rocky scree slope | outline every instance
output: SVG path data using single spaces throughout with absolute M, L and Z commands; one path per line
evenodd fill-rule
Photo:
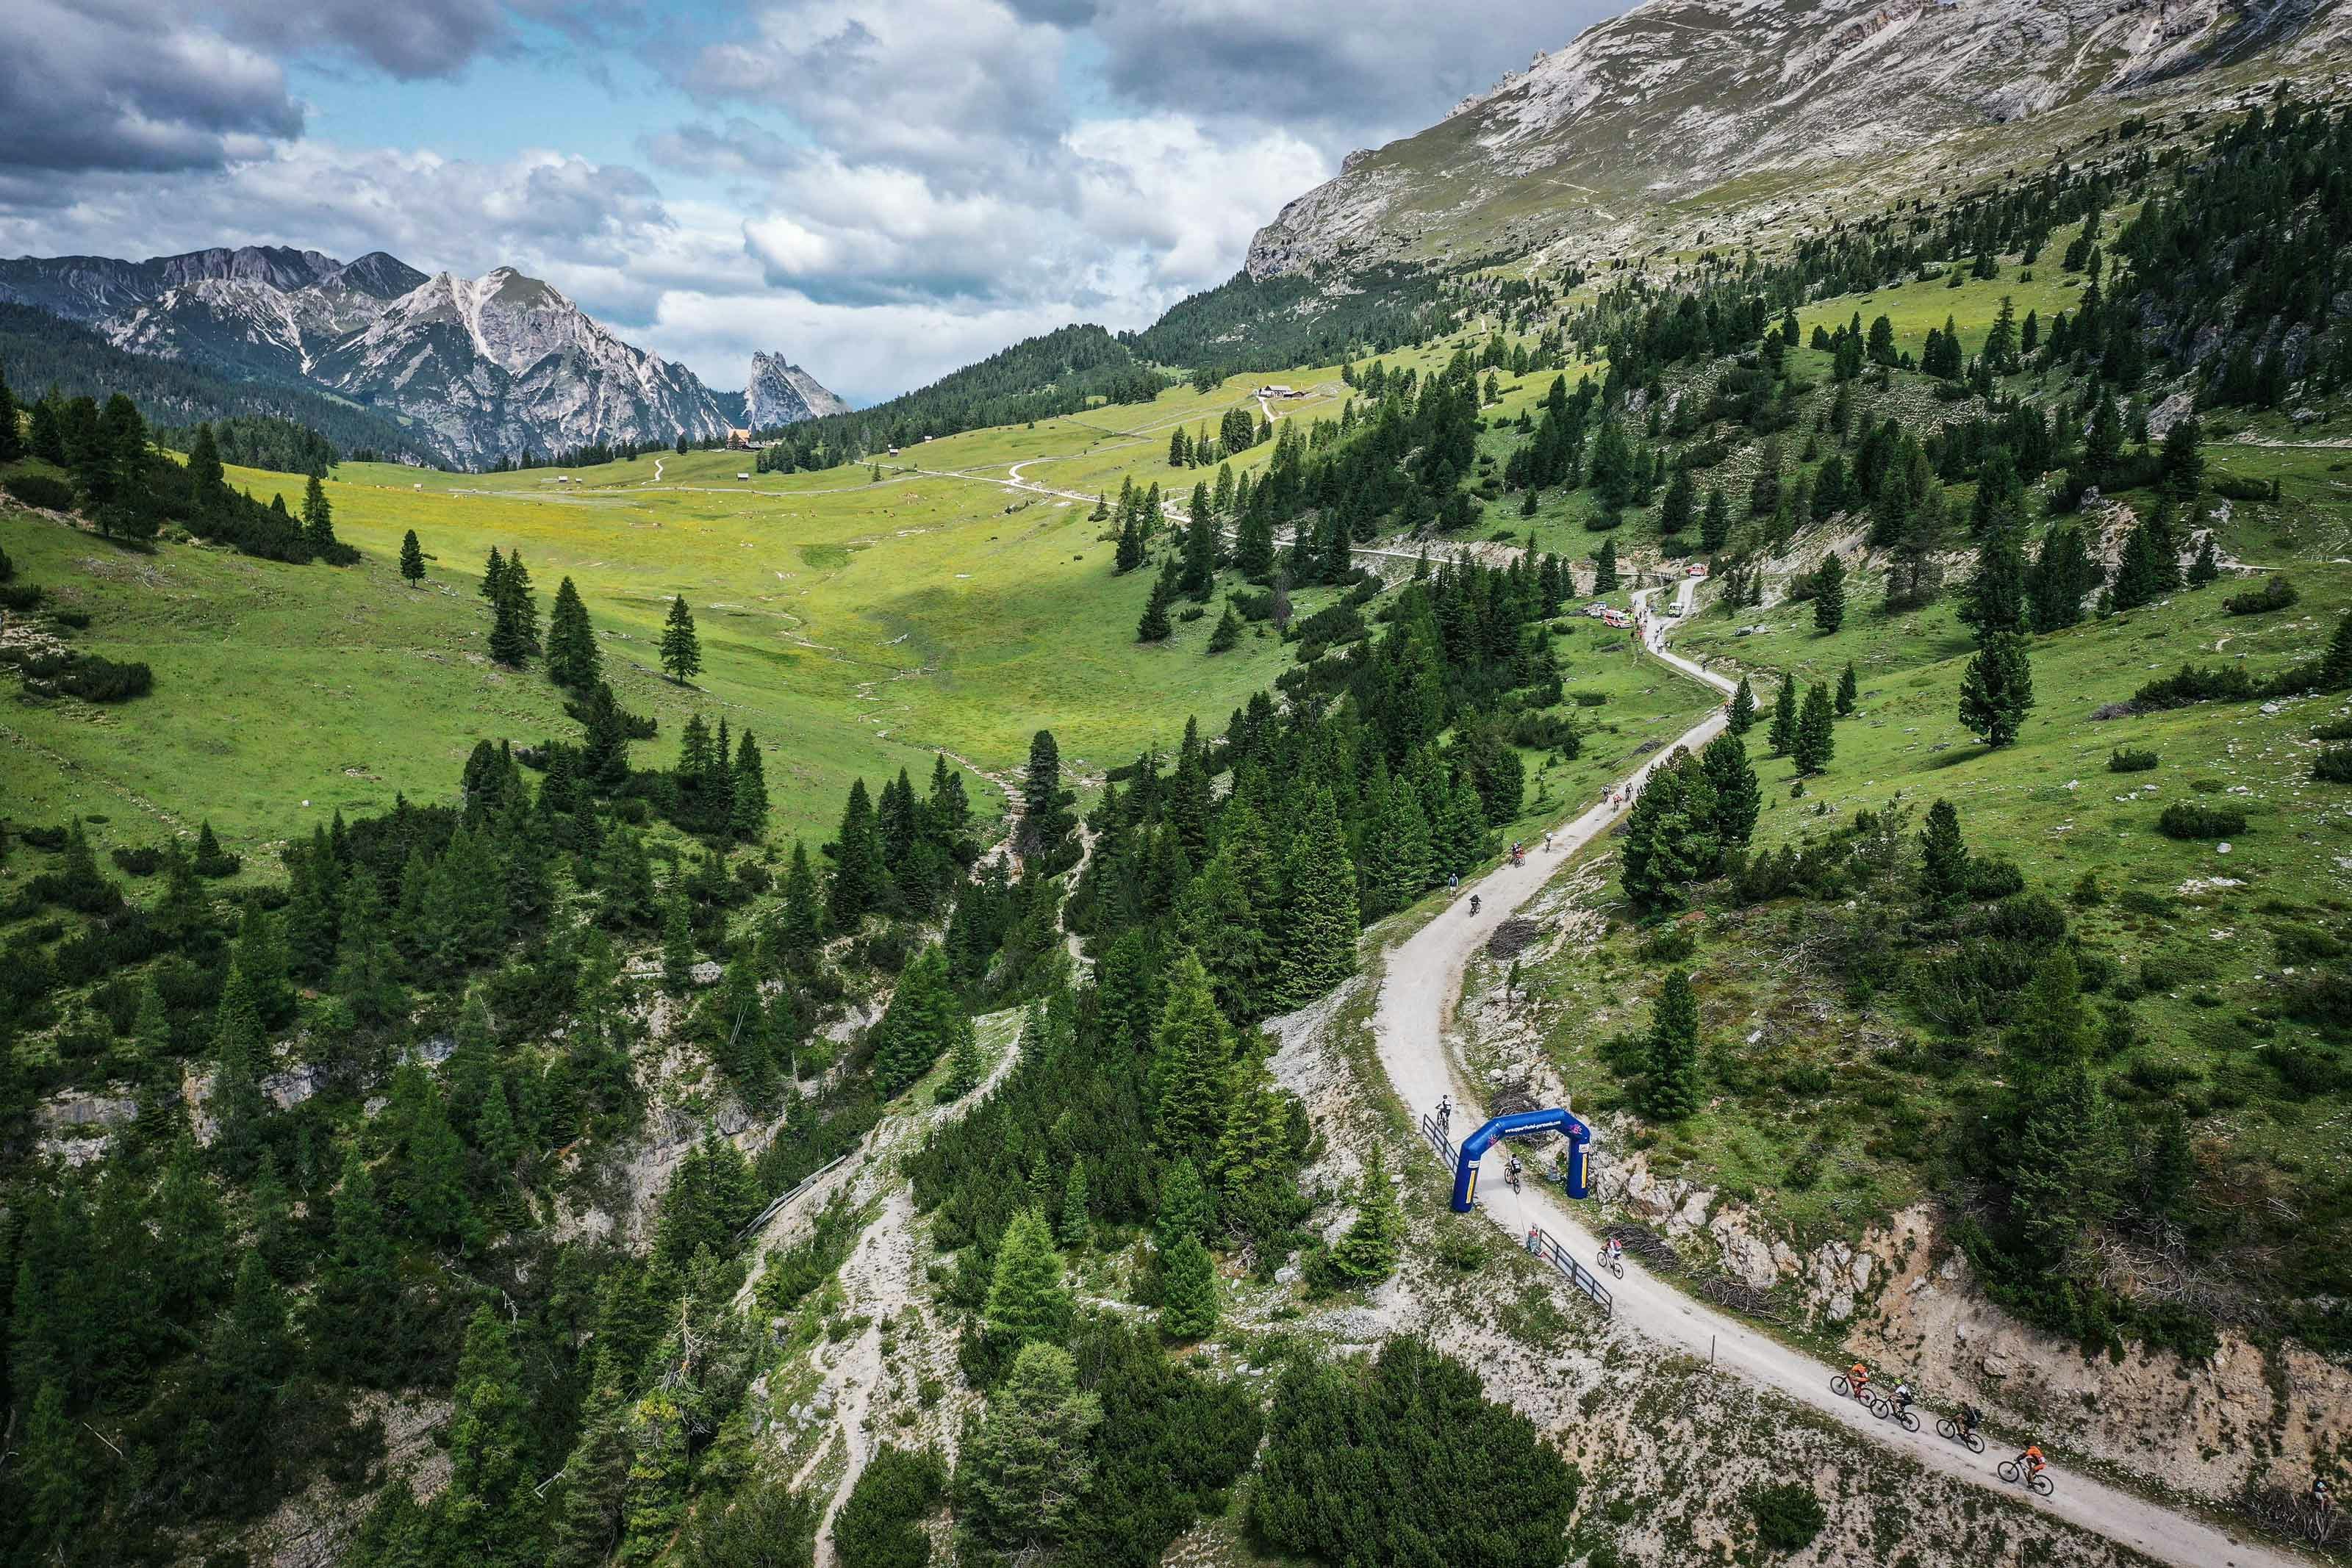
M 251 380 L 320 388 L 394 414 L 443 460 L 465 467 L 600 444 L 719 437 L 736 422 L 735 399 L 709 389 L 688 369 L 624 341 L 551 286 L 504 267 L 478 278 L 426 275 L 380 251 L 346 264 L 314 251 L 250 246 L 131 262 L 89 256 L 0 260 L 0 296 L 97 329 L 119 348 Z M 758 355 L 746 401 L 761 399 L 759 425 L 784 424 L 846 406 L 809 375 L 775 356 Z
M 1350 153 L 1338 177 L 1297 199 L 1255 236 L 1245 266 L 1255 278 L 1402 259 L 1436 260 L 1523 255 L 1572 235 L 1604 235 L 1622 246 L 1637 216 L 1710 193 L 1738 204 L 1808 186 L 1884 193 L 1894 162 L 1927 155 L 1967 164 L 1969 132 L 2074 109 L 2091 123 L 2122 118 L 2141 99 L 2222 96 L 2290 78 L 2316 92 L 2344 68 L 2352 13 L 2340 0 L 1647 0 L 1461 104 L 1440 124 L 1378 150 Z M 1984 143 L 1989 170 L 2014 153 L 2014 133 Z M 1916 187 L 1923 168 L 1895 183 Z

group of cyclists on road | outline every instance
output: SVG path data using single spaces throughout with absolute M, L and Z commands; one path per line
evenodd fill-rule
M 1917 1424 L 1912 1411 L 1916 1397 L 1906 1380 L 1897 1378 L 1891 1393 L 1874 1401 L 1870 1389 L 1871 1375 L 1865 1364 L 1858 1358 L 1832 1385 L 1883 1418 L 1892 1418 L 1914 1431 Z M 2043 1496 L 2052 1490 L 2044 1452 L 2037 1439 L 1998 1468 L 2003 1479 L 2015 1481 Z M 1971 1402 L 1962 1401 L 1951 1417 L 1938 1422 L 1939 1434 L 1979 1452 L 1984 1448 L 1979 1433 L 1983 1413 Z

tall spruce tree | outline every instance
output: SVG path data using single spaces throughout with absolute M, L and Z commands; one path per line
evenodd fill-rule
M 2027 638 L 2014 632 L 1997 634 L 1984 642 L 1963 672 L 1958 706 L 1960 722 L 1990 747 L 2004 747 L 2017 738 L 2028 712 L 2034 705 L 2031 659 Z
M 1214 1332 L 1219 1317 L 1217 1281 L 1213 1260 L 1200 1237 L 1188 1234 L 1180 1237 L 1160 1258 L 1162 1284 L 1160 1327 L 1164 1336 L 1176 1341 L 1198 1341 Z
M 313 473 L 308 479 L 302 512 L 304 539 L 315 555 L 325 557 L 335 551 L 339 546 L 332 525 L 332 508 L 319 475 Z
M 548 674 L 557 685 L 578 691 L 588 691 L 602 678 L 601 657 L 587 612 L 571 577 L 562 579 L 551 614 L 547 642 Z
M 1754 725 L 1756 715 L 1756 702 L 1748 678 L 1743 674 L 1729 701 L 1727 711 L 1727 727 L 1731 735 L 1744 737 Z
M 1772 718 L 1768 728 L 1768 745 L 1775 755 L 1791 755 L 1796 745 L 1798 733 L 1798 712 L 1795 680 L 1792 674 L 1784 673 L 1777 691 Z
M 1969 854 L 1962 838 L 1957 810 L 1947 800 L 1939 799 L 1931 805 L 1919 836 L 1922 857 L 1920 882 L 1922 894 L 1930 905 L 1944 907 L 1958 904 L 1966 894 L 1969 879 Z
M 1790 754 L 1801 774 L 1818 773 L 1826 769 L 1834 754 L 1834 706 L 1827 684 L 1816 682 L 1809 687 L 1796 727 L 1796 739 Z
M 1616 549 L 1613 538 L 1604 538 L 1595 557 L 1593 591 L 1596 595 L 1603 594 L 1615 591 L 1620 584 Z
M 400 549 L 399 559 L 399 573 L 413 590 L 425 576 L 425 562 L 416 533 L 412 528 L 405 532 Z
M 1075 1304 L 1065 1281 L 1063 1260 L 1055 1246 L 1052 1232 L 1042 1212 L 1034 1207 L 1018 1210 L 1003 1232 L 982 1318 L 992 1344 L 1006 1354 L 1033 1343 L 1058 1343 L 1069 1331 Z
M 1295 1009 L 1327 993 L 1354 971 L 1360 925 L 1356 872 L 1346 849 L 1330 791 L 1318 787 L 1284 865 L 1282 883 L 1284 898 L 1273 1001 L 1277 1009 Z
M 1404 1235 L 1403 1218 L 1389 1177 L 1381 1147 L 1376 1144 L 1369 1150 L 1360 1181 L 1360 1198 L 1357 1218 L 1330 1251 L 1329 1264 L 1333 1274 L 1349 1284 L 1364 1288 L 1378 1284 L 1393 1272 L 1400 1257 Z
M 659 643 L 659 660 L 674 683 L 683 685 L 700 671 L 702 664 L 698 635 L 692 615 L 681 594 L 673 598 Z
M 1817 632 L 1824 635 L 1833 634 L 1841 629 L 1845 612 L 1845 569 L 1841 558 L 1832 550 L 1827 554 L 1813 576 L 1815 624 Z
M 1699 1074 L 1702 1053 L 1697 1001 L 1686 971 L 1677 968 L 1667 973 L 1656 1002 L 1646 1050 L 1647 1072 L 1643 1095 L 1643 1110 L 1655 1120 L 1675 1121 L 1688 1116 L 1698 1108 L 1700 1094 Z
M 1834 698 L 1834 710 L 1838 717 L 1848 716 L 1854 712 L 1858 699 L 1858 677 L 1853 663 L 1850 659 L 1842 670 Z

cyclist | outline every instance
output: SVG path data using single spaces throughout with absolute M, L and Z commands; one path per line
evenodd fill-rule
M 1862 1362 L 1858 1360 L 1850 1367 L 1847 1376 L 1852 1395 L 1858 1400 L 1864 1400 L 1869 1375 L 1867 1369 Z
M 1474 916 L 1479 913 L 1481 903 L 1481 899 L 1479 895 L 1474 894 L 1469 902 L 1470 914 Z
M 2332 1507 L 2332 1496 L 2328 1483 L 2324 1478 L 2315 1477 L 2312 1485 L 2312 1496 L 2315 1506 L 2324 1513 Z
M 2037 1442 L 2029 1445 L 2028 1448 L 2019 1456 L 2020 1461 L 2026 1470 L 2029 1477 L 2041 1474 L 2045 1467 L 2045 1458 L 2042 1449 Z
M 1522 1171 L 1521 1160 L 1514 1154 L 1508 1157 L 1507 1168 L 1507 1178 L 1509 1184 L 1515 1190 L 1519 1187 Z
M 1958 1425 L 1960 1434 L 1964 1437 L 1975 1434 L 1981 1418 L 1981 1411 L 1972 1404 L 1964 1402 L 1958 1411 Z
M 1622 1239 L 1614 1235 L 1608 1237 L 1606 1247 L 1607 1260 L 1612 1266 L 1622 1265 L 1623 1251 Z
M 1893 1394 L 1893 1403 L 1898 1412 L 1907 1410 L 1912 1403 L 1913 1396 L 1906 1381 L 1899 1379 Z

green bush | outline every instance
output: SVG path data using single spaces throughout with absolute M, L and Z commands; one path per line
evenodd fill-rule
M 1813 1490 L 1800 1481 L 1753 1490 L 1747 1500 L 1756 1521 L 1760 1544 L 1774 1552 L 1796 1552 L 1810 1546 L 1826 1526 L 1826 1513 Z
M 2176 674 L 2146 684 L 2135 693 L 2131 703 L 2144 712 L 2175 708 L 2209 701 L 2248 701 L 2259 694 L 2252 675 L 2237 668 L 2200 667 L 2184 664 Z
M 2331 720 L 2315 726 L 2313 732 L 2314 737 L 2319 740 L 2331 742 L 2352 741 L 2352 717 Z
M 2011 862 L 2001 856 L 1985 855 L 1969 862 L 1966 881 L 1966 892 L 1969 898 L 1981 902 L 2006 899 L 2024 892 L 2025 883 L 2021 871 Z
M 2122 774 L 2153 770 L 2158 766 L 2158 754 L 2148 750 L 2135 750 L 2119 747 L 2112 751 L 2107 766 L 2110 772 Z
M 938 1506 L 946 1491 L 947 1473 L 937 1453 L 885 1447 L 871 1458 L 834 1521 L 833 1537 L 842 1568 L 923 1568 L 931 1559 L 931 1542 L 919 1525 Z
M 2290 607 L 2297 601 L 2300 594 L 2285 576 L 2274 575 L 2266 579 L 2262 588 L 2228 597 L 2224 601 L 2224 608 L 2231 615 L 2242 616 L 2273 612 Z
M 28 582 L 0 582 L 0 609 L 14 612 L 29 612 L 38 607 L 44 597 L 44 591 L 39 585 Z
M 2167 807 L 2158 819 L 2158 831 L 2168 838 L 2185 841 L 2219 840 L 2243 832 L 2248 825 L 2244 812 L 2230 808 L 2209 807 L 2182 803 Z
M 2352 782 L 2352 746 L 2336 746 L 2322 752 L 2314 759 L 2311 776 L 2315 782 Z
M 27 473 L 9 476 L 5 482 L 5 488 L 9 495 L 25 506 L 57 511 L 71 510 L 75 503 L 75 493 L 71 485 L 61 479 L 47 475 Z

